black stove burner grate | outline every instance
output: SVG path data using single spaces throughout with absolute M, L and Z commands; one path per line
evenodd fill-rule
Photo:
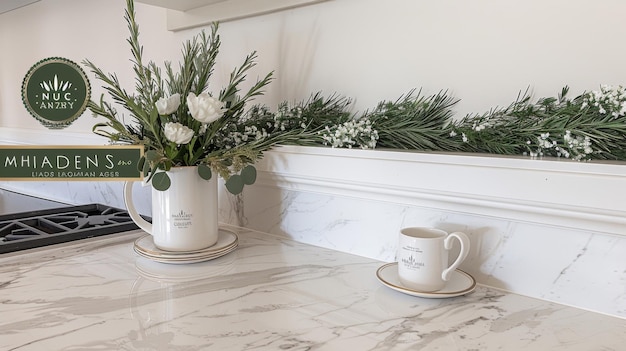
M 99 204 L 90 204 L 78 206 L 65 207 L 4 215 L 0 215 L 0 254 L 67 242 L 77 240 L 139 229 L 126 211 L 120 209 Z

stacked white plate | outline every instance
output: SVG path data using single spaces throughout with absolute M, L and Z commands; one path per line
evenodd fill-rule
M 151 235 L 147 234 L 137 239 L 134 243 L 134 251 L 141 256 L 158 262 L 174 264 L 184 264 L 201 262 L 215 259 L 223 256 L 235 250 L 238 245 L 238 237 L 236 233 L 228 229 L 220 228 L 218 240 L 216 244 L 210 247 L 204 249 L 193 251 L 166 251 L 158 248 L 154 243 Z

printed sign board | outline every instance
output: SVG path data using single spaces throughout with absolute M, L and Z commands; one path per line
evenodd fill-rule
M 143 155 L 143 146 L 137 145 L 127 146 L 0 146 L 0 179 L 26 181 L 31 180 L 44 181 L 59 180 L 94 181 L 117 180 L 142 180 L 138 166 L 138 162 Z

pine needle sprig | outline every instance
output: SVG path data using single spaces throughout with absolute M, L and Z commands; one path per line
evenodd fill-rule
M 428 97 L 422 96 L 419 91 L 416 95 L 413 89 L 411 91 L 394 102 L 381 102 L 376 109 L 371 112 L 366 112 L 363 118 L 368 118 L 378 133 L 379 137 L 377 147 L 401 149 L 457 151 L 458 145 L 449 136 L 451 130 L 448 125 L 453 114 L 452 107 L 459 101 L 442 92 Z

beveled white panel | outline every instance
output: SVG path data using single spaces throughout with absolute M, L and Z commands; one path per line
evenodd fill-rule
M 218 1 L 212 4 L 183 11 L 179 11 L 171 9 L 167 9 L 167 24 L 168 30 L 174 31 L 206 25 L 216 21 L 221 22 L 259 15 L 320 2 L 329 0 L 227 0 L 223 1 Z
M 229 0 L 178 0 L 174 1 L 170 0 L 136 0 L 136 2 L 143 3 L 160 7 L 181 11 L 187 11 L 196 8 L 211 5 L 220 2 L 227 1 Z
M 0 14 L 14 10 L 31 4 L 41 0 L 2 0 L 4 1 L 0 1 Z

